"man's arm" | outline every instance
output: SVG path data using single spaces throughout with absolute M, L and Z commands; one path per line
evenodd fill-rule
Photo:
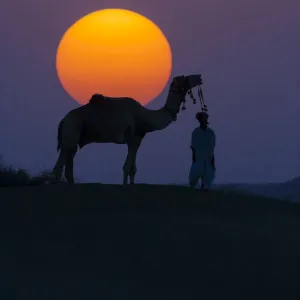
M 213 145 L 214 149 L 216 145 L 216 136 L 214 132 L 215 131 L 212 131 L 213 135 L 212 134 Z
M 211 162 L 212 164 L 212 166 L 215 170 L 215 155 L 213 151 L 213 153 Z M 215 150 L 216 142 L 216 136 L 214 132 L 215 131 L 212 131 L 213 135 L 213 146 Z
M 215 157 L 213 153 L 212 157 L 211 162 L 213 168 L 215 169 Z
M 192 151 L 192 162 L 194 163 L 196 160 L 195 154 L 195 150 L 192 148 L 191 147 Z
M 194 132 L 193 130 L 191 141 L 191 145 L 190 147 L 192 151 L 192 162 L 194 163 L 196 160 L 195 154 L 194 143 L 195 145 L 194 141 L 195 137 L 194 136 Z

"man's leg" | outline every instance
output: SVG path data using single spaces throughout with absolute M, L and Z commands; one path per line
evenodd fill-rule
M 201 180 L 202 178 L 202 182 L 201 189 L 204 191 L 208 191 L 210 188 L 211 187 L 210 180 L 206 180 L 208 179 L 202 177 Z
M 190 170 L 189 177 L 189 186 L 194 189 L 197 184 L 200 178 L 199 171 L 196 164 L 194 163 L 193 163 Z
M 194 178 L 190 178 L 189 182 L 189 186 L 192 188 L 195 188 L 199 180 L 199 177 L 192 177 Z
M 215 178 L 215 169 L 212 169 L 211 171 L 210 169 L 208 173 L 201 177 L 202 184 L 201 189 L 205 190 L 209 190 L 211 187 Z

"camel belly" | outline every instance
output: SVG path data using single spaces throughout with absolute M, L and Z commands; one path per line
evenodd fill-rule
M 107 106 L 104 110 L 98 110 L 95 114 L 95 111 L 89 110 L 86 114 L 82 124 L 81 137 L 80 136 L 79 146 L 82 147 L 87 144 L 94 143 L 110 143 L 125 144 L 133 133 L 134 131 L 134 124 L 132 116 L 130 113 L 125 113 L 124 110 L 112 108 L 108 109 Z
M 80 138 L 79 145 L 81 148 L 86 145 L 92 143 L 110 143 L 123 144 L 127 143 L 128 139 L 129 139 L 132 132 L 131 126 L 129 124 L 126 126 L 121 126 L 117 124 L 110 123 L 110 124 L 106 123 L 102 127 L 94 126 L 92 124 L 88 124 L 88 126 L 83 126 L 82 132 Z M 99 121 L 98 124 L 99 126 Z

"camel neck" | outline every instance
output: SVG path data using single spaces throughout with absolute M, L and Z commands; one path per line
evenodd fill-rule
M 171 124 L 175 120 L 178 113 L 181 102 L 181 97 L 178 93 L 170 91 L 165 104 L 162 108 L 155 110 L 151 110 L 143 107 L 141 114 L 141 118 L 140 121 L 143 126 L 143 132 L 150 132 L 160 130 L 162 130 Z
M 182 101 L 183 96 L 176 91 L 170 90 L 165 104 L 162 108 L 155 110 L 151 110 L 143 107 L 139 116 L 139 119 L 141 131 L 145 133 L 160 130 L 162 130 L 171 124 L 175 119 L 179 111 L 179 108 Z
M 174 91 L 170 90 L 164 106 L 162 109 L 164 109 L 175 121 L 177 114 L 178 114 L 180 109 L 180 105 L 182 102 L 182 95 L 176 91 Z

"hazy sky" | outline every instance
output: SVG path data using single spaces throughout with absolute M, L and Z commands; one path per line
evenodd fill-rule
M 1 60 L 0 73 L 0 133 L 1 137 L 0 152 L 8 163 L 36 172 L 43 168 L 52 168 L 56 159 L 56 139 L 58 122 L 69 110 L 79 105 L 64 92 L 56 75 L 55 60 L 57 46 L 66 29 L 78 19 L 91 12 L 105 8 L 121 8 L 133 10 L 148 17 L 160 27 L 170 42 L 173 55 L 173 67 L 172 76 L 183 74 L 202 73 L 204 81 L 204 94 L 211 116 L 211 125 L 217 136 L 216 165 L 217 163 L 217 182 L 239 181 L 250 182 L 283 181 L 300 175 L 300 4 L 299 0 L 186 0 L 182 1 L 166 0 L 109 0 L 105 1 L 93 0 L 0 0 L 0 36 L 1 40 L 0 55 Z M 194 118 L 197 108 L 190 101 L 187 105 L 188 110 L 180 114 L 177 121 L 163 131 L 151 133 L 145 138 L 139 152 L 137 164 L 138 169 L 137 180 L 141 182 L 155 183 L 186 182 L 191 160 L 189 145 L 191 132 L 197 124 Z M 76 176 L 83 181 L 99 181 L 105 183 L 120 183 L 122 179 L 122 168 L 127 150 L 125 145 L 103 144 L 93 144 L 78 152 L 75 164 Z M 150 109 L 163 106 L 167 90 L 167 86 L 163 93 L 149 105 Z

